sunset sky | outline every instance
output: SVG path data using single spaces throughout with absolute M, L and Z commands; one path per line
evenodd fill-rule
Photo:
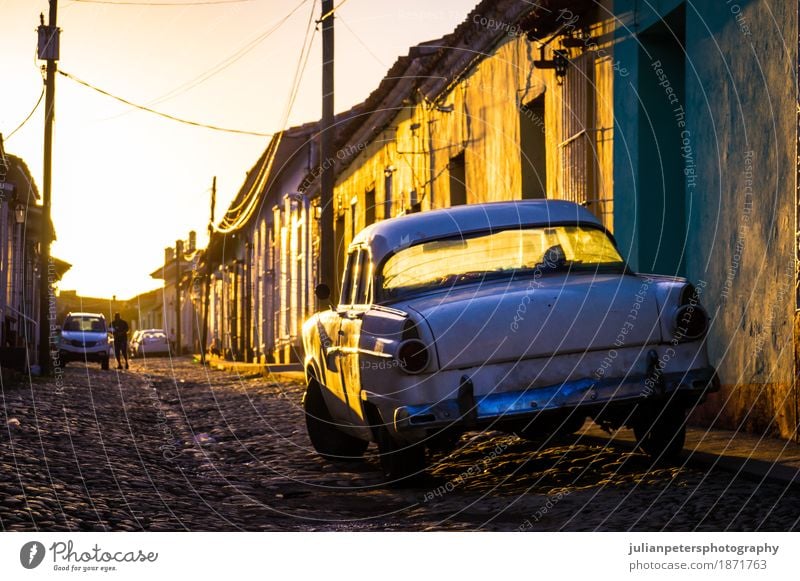
M 59 75 L 57 79 L 52 211 L 57 237 L 52 254 L 74 265 L 59 287 L 91 296 L 128 298 L 161 285 L 147 274 L 163 263 L 163 249 L 195 228 L 200 246 L 205 244 L 212 176 L 218 179 L 217 215 L 227 206 L 269 138 L 219 132 L 170 121 L 123 104 Z M 177 7 L 164 0 L 60 0 L 58 23 L 62 29 L 60 69 L 114 95 L 177 117 L 228 128 L 267 133 L 280 130 L 310 16 L 320 18 L 320 0 L 240 0 L 201 5 L 202 0 L 171 0 Z M 374 89 L 396 58 L 414 44 L 450 33 L 478 0 L 405 0 L 346 0 L 336 14 L 336 111 L 341 111 L 361 101 Z M 6 136 L 23 121 L 38 100 L 43 84 L 35 51 L 39 12 L 48 13 L 47 0 L 0 0 L 0 56 L 0 131 Z M 289 126 L 320 118 L 321 34 L 317 31 L 296 101 L 289 116 Z M 24 158 L 42 188 L 43 103 L 32 118 L 4 144 L 7 152 Z M 291 13 L 281 26 L 265 35 Z

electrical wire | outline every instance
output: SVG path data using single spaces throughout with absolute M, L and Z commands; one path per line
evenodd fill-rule
M 265 157 L 265 162 L 259 169 L 259 173 L 249 191 L 235 209 L 229 209 L 225 214 L 219 226 L 214 225 L 214 230 L 220 233 L 229 233 L 238 229 L 248 221 L 258 207 L 259 197 L 265 186 L 269 176 L 288 122 L 288 118 L 297 96 L 301 79 L 307 63 L 314 36 L 313 31 L 307 46 L 304 59 L 301 51 L 301 59 L 298 63 L 298 68 L 295 76 L 296 82 L 289 100 L 282 123 L 283 129 L 269 144 Z M 247 207 L 236 215 L 237 210 L 246 205 Z M 233 219 L 228 217 L 234 215 Z
M 45 87 L 43 86 L 39 97 L 35 105 L 26 118 L 12 131 L 8 135 L 3 138 L 6 142 L 29 121 L 39 107 L 42 101 L 45 94 Z
M 182 2 L 148 2 L 126 1 L 98 0 L 72 0 L 73 3 L 99 4 L 108 5 L 133 6 L 175 7 L 186 6 L 192 6 L 215 5 L 251 2 L 254 0 L 213 0 Z
M 360 37 L 347 23 L 340 15 L 338 20 L 351 34 L 355 39 L 378 63 L 384 67 L 388 66 L 375 54 L 375 53 Z
M 331 16 L 344 4 L 349 0 L 341 0 L 338 4 L 333 7 L 329 12 L 321 16 L 321 17 L 317 22 L 317 23 L 321 23 L 325 20 Z
M 151 113 L 170 120 L 193 126 L 222 132 L 254 136 L 263 137 L 271 137 L 273 134 L 244 130 L 227 128 L 194 121 L 181 118 L 140 105 L 106 91 L 63 70 L 57 72 L 75 82 L 113 99 L 140 110 Z
M 274 24 L 268 29 L 244 45 L 232 54 L 219 62 L 215 65 L 191 79 L 178 86 L 148 103 L 148 106 L 158 104 L 176 97 L 198 86 L 226 69 L 245 56 L 275 32 L 297 12 L 303 6 L 310 0 L 301 0 L 291 11 Z
M 284 112 L 282 124 L 283 129 L 273 138 L 268 147 L 264 162 L 259 169 L 259 173 L 249 191 L 243 196 L 236 209 L 229 209 L 225 214 L 219 225 L 213 225 L 214 231 L 224 234 L 235 231 L 247 222 L 259 206 L 259 197 L 270 174 L 272 166 L 278 151 L 283 134 L 288 125 L 288 120 L 297 97 L 304 72 L 308 62 L 316 32 L 313 16 L 316 4 L 316 0 L 312 5 L 306 30 L 304 44 L 299 57 L 289 98 Z M 237 209 L 245 206 L 245 209 L 237 213 Z

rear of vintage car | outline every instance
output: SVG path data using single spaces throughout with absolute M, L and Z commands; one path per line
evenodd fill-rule
M 644 448 L 655 455 L 674 455 L 683 445 L 683 423 L 686 412 L 719 386 L 715 371 L 709 362 L 705 344 L 710 319 L 700 303 L 705 286 L 694 287 L 683 278 L 634 274 L 620 259 L 607 232 L 586 210 L 567 207 L 567 214 L 548 211 L 548 221 L 540 225 L 532 221 L 504 226 L 495 218 L 490 231 L 470 230 L 460 223 L 456 237 L 422 238 L 384 260 L 377 280 L 379 297 L 393 299 L 392 288 L 404 285 L 395 299 L 365 315 L 360 339 L 362 400 L 380 414 L 398 440 L 408 443 L 434 442 L 473 427 L 503 429 L 534 438 L 578 430 L 588 416 L 607 428 L 633 427 Z M 496 265 L 497 255 L 505 262 L 517 260 L 515 247 L 535 248 L 537 244 L 545 251 L 535 264 L 521 259 L 506 269 Z M 437 271 L 429 284 L 421 266 Z

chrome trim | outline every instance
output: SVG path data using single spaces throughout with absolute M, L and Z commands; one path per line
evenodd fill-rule
M 624 378 L 613 378 L 598 380 L 585 378 L 551 386 L 475 396 L 475 408 L 468 419 L 460 409 L 458 399 L 450 399 L 435 403 L 400 407 L 395 409 L 393 419 L 397 431 L 434 427 L 483 423 L 501 419 L 523 419 L 545 411 L 609 403 L 632 402 L 649 399 L 679 391 L 699 396 L 719 390 L 719 381 L 713 368 L 707 367 L 699 369 L 662 375 L 664 391 L 661 395 L 647 390 L 645 385 L 648 375 L 640 375 Z

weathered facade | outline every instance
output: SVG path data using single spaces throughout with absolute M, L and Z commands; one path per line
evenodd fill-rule
M 208 269 L 211 282 L 207 347 L 232 360 L 265 363 L 287 363 L 299 360 L 300 330 L 303 322 L 315 308 L 313 293 L 316 277 L 315 268 L 318 252 L 316 243 L 318 224 L 309 198 L 300 191 L 302 182 L 318 162 L 316 122 L 289 129 L 273 137 L 264 153 L 249 173 L 241 189 L 215 229 L 203 259 L 203 273 Z
M 42 292 L 47 292 L 62 276 L 70 268 L 70 264 L 52 257 L 44 280 L 40 273 L 39 241 L 42 219 L 41 207 L 35 204 L 39 199 L 38 189 L 26 164 L 19 158 L 5 153 L 0 135 L 0 366 L 24 370 L 39 364 L 39 350 L 40 298 Z M 49 303 L 54 319 L 56 310 L 54 292 Z
M 796 309 L 796 144 L 798 3 L 755 1 L 718 3 L 658 2 L 658 12 L 641 3 L 616 1 L 615 57 L 630 74 L 613 94 L 618 135 L 614 150 L 615 236 L 637 270 L 680 274 L 692 279 L 702 290 L 701 298 L 713 319 L 708 348 L 724 386 L 702 410 L 702 421 L 731 428 L 796 437 L 798 424 L 794 321 Z
M 151 273 L 152 278 L 165 281 L 163 287 L 155 291 L 155 302 L 150 292 L 130 300 L 137 308 L 136 320 L 141 329 L 154 328 L 163 329 L 167 334 L 173 348 L 181 353 L 199 352 L 202 320 L 199 308 L 202 292 L 202 283 L 199 271 L 200 252 L 196 248 L 196 232 L 190 232 L 188 239 L 177 241 L 175 246 L 165 248 L 163 265 Z M 159 323 L 152 326 L 144 326 L 151 323 Z M 144 308 L 142 309 L 142 299 L 144 299 Z
M 671 0 L 651 4 L 622 0 L 600 3 L 582 1 L 530 3 L 488 0 L 480 3 L 451 35 L 416 46 L 398 60 L 372 95 L 337 122 L 336 153 L 328 160 L 317 159 L 313 125 L 297 145 L 277 147 L 285 163 L 270 165 L 268 147 L 225 218 L 239 224 L 216 235 L 208 254 L 217 270 L 212 311 L 213 326 L 234 357 L 259 361 L 291 360 L 300 323 L 313 308 L 311 293 L 318 273 L 316 239 L 320 165 L 331 164 L 335 170 L 334 214 L 337 272 L 341 270 L 345 250 L 355 233 L 372 222 L 407 213 L 462 204 L 542 197 L 571 200 L 587 206 L 613 233 L 634 270 L 687 277 L 695 283 L 712 319 L 708 346 L 724 387 L 694 418 L 698 422 L 793 437 L 799 424 L 795 351 L 797 196 L 797 5 L 763 0 L 700 4 Z M 244 221 L 237 218 L 252 193 L 257 190 L 262 208 Z M 283 177 L 257 188 L 254 173 L 266 184 L 262 172 Z

